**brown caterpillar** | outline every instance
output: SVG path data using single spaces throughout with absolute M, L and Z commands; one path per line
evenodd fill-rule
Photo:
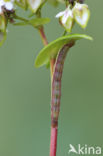
M 52 83 L 52 88 L 51 103 L 51 121 L 52 127 L 57 127 L 58 123 L 58 119 L 60 110 L 60 106 L 61 92 L 61 81 L 63 69 L 65 58 L 70 47 L 72 47 L 74 44 L 73 40 L 71 43 L 70 41 L 70 43 L 63 46 L 63 47 L 58 54 L 58 56 L 57 56 L 54 68 Z

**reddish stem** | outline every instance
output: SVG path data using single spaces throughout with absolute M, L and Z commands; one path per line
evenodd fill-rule
M 50 149 L 50 156 L 56 156 L 57 142 L 57 135 L 58 131 L 57 127 L 51 127 L 51 136 Z
M 50 156 L 56 156 L 57 144 L 57 135 L 58 131 L 57 127 L 53 127 L 51 124 L 51 132 L 50 147 Z M 41 27 L 37 30 L 39 30 L 40 35 L 43 42 L 44 46 L 48 45 L 48 42 L 45 34 L 44 29 L 45 28 Z M 55 59 L 51 59 L 50 61 L 51 75 L 51 80 L 52 82 L 53 71 L 55 63 Z
M 38 29 L 40 34 L 40 35 L 43 42 L 44 46 L 48 45 L 48 43 L 44 30 L 43 26 L 42 26 Z

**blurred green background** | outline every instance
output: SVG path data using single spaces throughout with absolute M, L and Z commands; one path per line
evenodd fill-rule
M 4 44 L 0 49 L 0 156 L 49 156 L 50 128 L 50 72 L 44 67 L 37 69 L 34 68 L 34 61 L 38 53 L 43 46 L 37 31 L 30 27 L 14 27 L 9 25 L 9 31 L 6 42 Z M 63 75 L 62 88 L 61 110 L 59 122 L 58 148 L 57 152 L 57 156 L 68 156 L 69 145 L 70 143 L 77 147 L 77 144 L 92 146 L 103 146 L 103 141 L 102 137 L 103 129 L 103 58 L 103 23 L 102 12 L 103 1 L 97 0 L 87 0 L 87 2 L 91 11 L 91 19 L 86 30 L 81 30 L 78 25 L 73 29 L 74 33 L 82 33 L 87 34 L 93 37 L 94 41 L 92 42 L 84 40 L 78 41 L 75 47 L 69 52 L 65 62 L 65 66 Z M 48 36 L 49 42 L 57 38 L 62 34 L 63 30 L 54 17 L 58 12 L 64 9 L 64 5 L 56 9 L 46 5 L 43 9 L 43 16 L 52 18 L 52 22 L 44 27 Z

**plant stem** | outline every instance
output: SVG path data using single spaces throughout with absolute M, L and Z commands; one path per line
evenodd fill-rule
M 48 45 L 48 43 L 44 30 L 43 26 L 42 26 L 38 28 L 39 33 L 44 45 L 44 46 Z
M 51 80 L 53 76 L 53 72 L 56 59 L 51 59 L 50 62 L 51 74 Z
M 28 20 L 15 14 L 14 17 L 16 19 L 26 22 L 28 22 Z
M 48 43 L 44 30 L 43 26 L 39 27 L 41 28 L 38 28 L 39 33 L 41 38 L 44 45 L 44 46 L 48 45 Z M 50 61 L 51 75 L 51 80 L 53 75 L 53 70 L 55 62 L 55 59 L 51 59 Z
M 57 144 L 57 140 L 58 128 L 57 127 L 59 126 L 53 127 L 51 123 L 51 132 L 50 147 L 50 156 L 56 156 Z M 44 46 L 48 45 L 48 43 L 44 30 L 43 26 L 41 26 L 38 30 L 41 38 L 43 42 Z M 50 62 L 51 76 L 51 87 L 52 85 L 53 72 L 55 63 L 55 59 L 51 59 Z
M 50 148 L 50 156 L 56 156 L 57 144 L 57 137 L 58 131 L 57 127 L 51 127 L 51 135 Z
M 51 137 L 50 152 L 50 156 L 56 156 L 57 142 L 58 126 L 58 122 L 60 110 L 61 93 L 61 83 L 63 70 L 64 64 L 65 59 L 68 51 L 70 47 L 71 47 L 75 44 L 74 43 L 72 40 L 70 43 L 66 44 L 62 47 L 58 53 L 57 58 L 56 56 L 55 67 L 53 71 L 52 81 L 51 98 Z

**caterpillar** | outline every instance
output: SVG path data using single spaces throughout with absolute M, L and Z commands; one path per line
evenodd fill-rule
M 58 125 L 58 119 L 60 110 L 60 106 L 61 92 L 61 81 L 62 77 L 63 69 L 65 58 L 70 47 L 72 47 L 74 45 L 74 41 L 72 41 L 68 44 L 64 45 L 62 49 L 59 52 L 57 56 L 56 61 L 54 67 L 53 73 L 52 84 L 52 88 L 51 103 L 51 123 L 52 127 L 57 127 Z

